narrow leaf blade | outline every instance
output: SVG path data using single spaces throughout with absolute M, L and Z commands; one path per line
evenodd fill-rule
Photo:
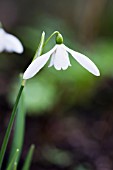
M 22 170 L 29 170 L 31 164 L 33 153 L 35 148 L 34 144 L 33 146 L 32 144 L 30 148 L 27 156 L 24 164 Z

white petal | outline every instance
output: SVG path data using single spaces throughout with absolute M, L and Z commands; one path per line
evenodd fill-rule
M 5 32 L 1 27 L 0 30 L 0 52 L 4 51 L 5 46 L 5 42 L 4 44 L 5 40 L 4 38 Z
M 56 48 L 54 60 L 53 63 L 54 61 L 54 66 L 56 70 L 61 70 L 61 69 L 65 70 L 69 67 L 67 66 L 71 66 L 69 59 L 68 54 L 64 48 L 62 48 L 62 45 L 57 45 L 57 50 Z
M 13 51 L 18 53 L 22 53 L 23 51 L 23 47 L 20 41 L 14 36 L 5 32 L 4 29 L 0 28 L 0 52 L 4 51 L 4 50 L 9 52 L 13 52 Z
M 100 76 L 100 73 L 97 67 L 89 58 L 82 54 L 74 51 L 70 49 L 64 45 L 63 44 L 64 49 L 65 49 L 73 56 L 76 61 L 77 59 L 77 62 L 83 66 L 83 67 L 96 76 Z
M 3 49 L 9 52 L 13 52 L 13 51 L 17 53 L 22 53 L 23 51 L 23 47 L 20 41 L 18 40 L 20 39 L 18 39 L 14 36 L 10 34 L 6 33 L 5 32 L 5 36 L 4 39 L 5 37 L 5 42 L 4 43 L 5 49 Z
M 51 54 L 55 51 L 56 47 L 56 46 L 53 48 L 48 52 L 41 56 L 36 58 L 29 66 L 25 72 L 23 76 L 23 79 L 28 79 L 32 77 L 38 72 L 39 72 L 40 69 L 46 64 L 49 59 Z
M 3 28 L 0 28 L 0 36 L 4 34 L 5 32 Z

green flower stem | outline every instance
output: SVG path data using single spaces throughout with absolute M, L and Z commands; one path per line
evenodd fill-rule
M 55 34 L 58 34 L 56 35 L 61 34 L 57 31 L 53 32 L 45 42 L 43 46 L 44 47 Z
M 13 124 L 16 114 L 18 104 L 23 90 L 25 85 L 25 80 L 23 80 L 20 88 L 18 93 L 14 107 L 12 112 L 11 117 L 9 122 L 8 127 L 6 131 L 6 132 L 2 145 L 0 152 L 0 170 L 2 165 L 2 164 L 5 153 L 7 146 L 10 135 L 12 128 Z

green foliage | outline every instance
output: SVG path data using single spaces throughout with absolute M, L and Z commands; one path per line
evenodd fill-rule
M 10 161 L 6 170 L 14 170 L 15 168 L 15 164 L 19 153 L 19 149 L 16 149 L 16 151 L 12 157 L 12 159 Z
M 17 170 L 18 161 L 17 163 L 17 161 L 19 157 L 19 148 L 18 150 L 17 148 L 16 153 L 15 152 L 13 156 L 12 154 L 12 159 L 10 159 L 9 163 L 6 170 Z M 27 156 L 24 163 L 22 170 L 29 170 L 31 164 L 33 153 L 35 148 L 36 147 L 32 144 L 30 148 Z
M 24 100 L 24 90 L 23 92 L 20 99 L 17 111 L 17 112 L 14 128 L 14 134 L 13 136 L 12 147 L 10 152 L 9 163 L 11 159 L 14 154 L 16 148 L 18 148 L 20 152 L 19 153 L 17 157 L 16 162 L 18 162 L 21 154 L 23 143 L 24 138 L 25 122 L 25 112 L 26 112 Z
M 24 163 L 22 170 L 29 170 L 32 159 L 33 154 L 35 146 L 33 145 L 32 144 L 29 150 L 28 154 Z
M 12 112 L 9 122 L 5 135 L 3 140 L 0 152 L 0 169 L 2 166 L 2 164 L 6 150 L 9 139 L 11 132 L 12 128 L 15 118 L 18 105 L 19 101 L 20 98 L 24 87 L 25 86 L 21 85 L 16 98 L 14 106 Z
M 60 165 L 61 166 L 65 166 L 65 167 L 70 165 L 72 162 L 71 155 L 68 151 L 64 151 L 60 149 L 53 147 L 46 147 L 43 151 L 43 157 L 47 160 L 53 164 Z
M 13 170 L 17 170 L 17 162 L 15 161 Z
M 43 79 L 41 81 L 41 79 L 39 80 L 37 76 L 37 79 L 33 79 L 27 83 L 26 88 L 26 94 L 25 99 L 26 105 L 28 109 L 29 112 L 33 111 L 34 112 L 38 110 L 39 111 L 43 111 L 47 110 L 53 106 L 54 102 L 56 97 L 55 98 L 56 92 L 54 86 L 52 85 L 48 82 Z
M 38 77 L 36 77 L 27 82 L 25 89 L 25 93 L 24 91 L 25 97 L 25 105 L 29 114 L 31 113 L 29 112 L 33 112 L 34 113 L 38 111 L 42 111 L 42 112 L 51 108 L 52 106 L 53 108 L 54 103 L 57 98 L 56 94 L 56 90 L 54 86 L 51 83 L 47 82 L 44 78 Z M 16 82 L 15 87 L 13 87 L 9 97 L 10 101 L 14 102 L 14 96 L 16 95 L 17 91 L 17 84 Z

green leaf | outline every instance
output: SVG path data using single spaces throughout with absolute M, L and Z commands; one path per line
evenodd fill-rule
M 17 165 L 18 165 L 16 161 L 15 160 L 13 170 L 17 170 Z
M 13 156 L 13 157 L 10 162 L 6 170 L 10 170 L 14 169 L 15 165 L 15 162 L 17 158 L 19 153 L 19 149 L 16 149 L 16 152 Z
M 45 159 L 53 164 L 54 164 L 62 166 L 66 166 L 64 167 L 69 166 L 72 164 L 72 157 L 71 153 L 70 153 L 67 151 L 62 150 L 55 147 L 52 147 L 46 146 L 42 151 L 43 156 Z
M 51 109 L 54 105 L 54 104 L 57 100 L 58 96 L 56 86 L 49 81 L 50 79 L 47 82 L 47 77 L 48 75 L 44 77 L 44 75 L 43 74 L 39 74 L 38 76 L 33 78 L 29 81 L 27 82 L 26 87 L 24 92 L 25 100 L 25 105 L 27 110 L 27 114 L 31 115 L 32 112 L 32 115 L 41 114 L 43 114 L 45 110 L 47 111 Z M 13 104 L 15 99 L 15 97 L 17 93 L 17 81 L 16 81 L 12 83 L 12 86 L 9 95 L 9 99 L 8 99 L 11 104 Z
M 32 158 L 35 146 L 33 145 L 31 145 L 31 146 L 28 153 L 27 157 L 23 166 L 22 170 L 29 170 Z
M 25 86 L 21 85 L 18 93 L 17 96 L 13 109 L 10 120 L 8 126 L 8 127 L 6 131 L 4 139 L 2 145 L 0 152 L 0 168 L 1 170 L 3 160 L 7 146 L 9 139 L 12 128 L 15 118 L 17 110 L 17 108 L 22 92 L 24 87 Z
M 24 138 L 25 124 L 25 115 L 26 111 L 24 101 L 24 93 L 22 93 L 19 103 L 16 117 L 15 125 L 14 130 L 14 134 L 13 139 L 12 146 L 10 154 L 9 161 L 10 163 L 11 158 L 14 153 L 16 148 L 20 149 L 18 150 L 20 151 L 16 160 L 18 163 L 21 154 L 23 143 Z

